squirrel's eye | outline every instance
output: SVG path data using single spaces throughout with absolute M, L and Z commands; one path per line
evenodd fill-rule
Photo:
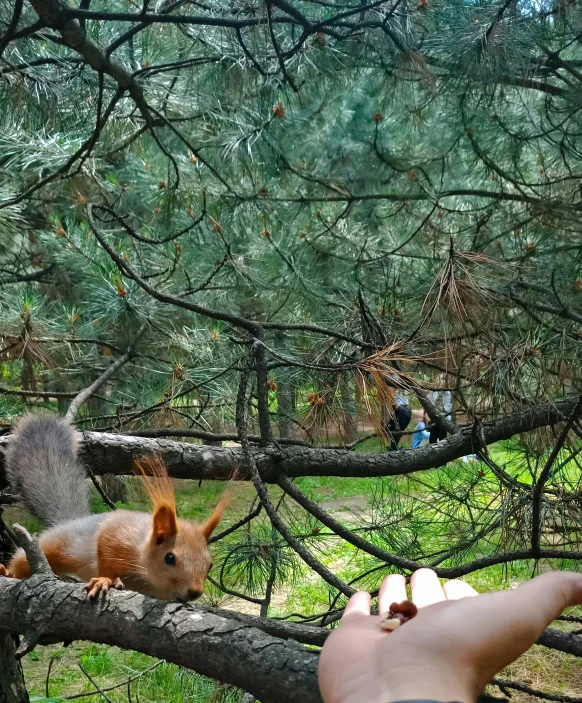
M 167 552 L 164 558 L 165 563 L 168 565 L 174 566 L 176 563 L 176 559 L 174 554 L 170 552 Z

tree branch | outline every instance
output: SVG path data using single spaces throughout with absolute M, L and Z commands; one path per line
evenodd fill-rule
M 532 526 L 531 543 L 532 549 L 536 554 L 540 553 L 541 517 L 541 506 L 543 495 L 544 487 L 556 459 L 565 442 L 572 427 L 582 411 L 582 395 L 569 417 L 541 472 L 533 491 L 532 500 Z
M 145 322 L 138 331 L 135 338 L 128 347 L 126 353 L 112 364 L 89 386 L 76 395 L 70 405 L 64 418 L 70 422 L 74 421 L 81 405 L 85 402 L 110 378 L 115 374 L 117 370 L 127 363 L 135 353 L 135 349 L 146 328 L 147 324 Z
M 23 7 L 23 0 L 17 0 L 14 4 L 13 14 L 10 23 L 7 28 L 6 32 L 0 39 L 0 58 L 9 43 L 14 37 L 17 26 L 20 19 Z
M 0 578 L 0 632 L 14 634 L 35 631 L 41 644 L 84 639 L 142 652 L 194 670 L 201 674 L 239 687 L 251 693 L 265 703 L 294 703 L 298 700 L 308 703 L 321 703 L 317 682 L 317 653 L 306 649 L 296 642 L 275 638 L 259 629 L 260 619 L 248 617 L 248 625 L 225 611 L 222 615 L 186 605 L 168 604 L 130 592 L 116 592 L 96 601 L 89 601 L 79 585 L 69 584 L 42 576 L 34 576 L 24 581 Z
M 263 481 L 274 484 L 281 473 L 289 477 L 310 476 L 372 477 L 402 475 L 435 468 L 474 452 L 476 447 L 472 427 L 467 427 L 441 442 L 416 449 L 402 449 L 396 452 L 353 452 L 349 450 L 290 446 L 279 447 L 275 452 L 271 448 L 251 447 L 251 452 Z M 133 475 L 133 462 L 137 457 L 157 451 L 167 464 L 170 475 L 175 478 L 229 480 L 235 467 L 240 467 L 237 474 L 238 480 L 249 480 L 251 474 L 246 466 L 241 449 L 237 447 L 218 447 L 97 432 L 83 432 L 80 444 L 81 459 L 98 475 L 113 473 L 120 475 Z M 534 406 L 482 425 L 485 444 L 491 444 L 531 430 L 565 421 L 576 405 L 576 399 Z M 3 477 L 4 453 L 10 437 L 0 437 L 0 476 Z M 0 489 L 7 484 L 0 478 Z
M 218 609 L 165 603 L 131 592 L 110 592 L 105 598 L 92 601 L 86 598 L 81 586 L 63 582 L 40 574 L 22 581 L 6 578 L 0 578 L 0 632 L 12 635 L 34 632 L 40 645 L 82 639 L 133 650 L 177 664 L 248 691 L 265 703 L 321 703 L 317 682 L 318 653 L 303 647 L 299 642 L 307 640 L 311 644 L 322 645 L 330 630 L 294 623 L 287 623 Z M 582 657 L 582 641 L 574 636 L 548 628 L 537 643 Z
M 355 593 L 354 589 L 340 579 L 309 552 L 283 521 L 271 501 L 268 492 L 260 474 L 247 437 L 247 405 L 246 392 L 250 367 L 256 357 L 256 349 L 262 345 L 259 341 L 254 341 L 246 368 L 242 370 L 236 403 L 236 421 L 239 434 L 244 462 L 248 469 L 260 501 L 269 517 L 273 526 L 302 560 L 329 584 L 345 595 L 350 596 Z

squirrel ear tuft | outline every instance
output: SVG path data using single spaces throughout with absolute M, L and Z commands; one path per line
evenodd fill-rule
M 171 507 L 166 505 L 162 505 L 158 507 L 153 516 L 153 535 L 154 539 L 159 545 L 164 539 L 175 536 L 177 532 L 177 521 L 175 511 L 173 511 Z
M 207 541 L 208 541 L 210 537 L 218 525 L 226 509 L 230 504 L 234 497 L 233 493 L 227 489 L 223 493 L 217 505 L 212 513 L 205 523 L 202 526 L 202 532 Z

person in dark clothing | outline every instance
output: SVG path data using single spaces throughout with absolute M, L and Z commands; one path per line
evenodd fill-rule
M 392 415 L 390 416 L 386 427 L 391 439 L 389 451 L 393 451 L 397 449 L 398 445 L 403 433 L 409 424 L 411 419 L 412 413 L 408 406 L 408 391 L 400 391 L 395 398 L 392 408 Z
M 434 425 L 430 430 L 430 435 L 429 442 L 430 444 L 438 442 L 445 439 L 447 435 L 447 430 L 440 426 Z
M 432 400 L 439 414 L 449 420 L 451 419 L 451 413 L 453 405 L 451 392 L 447 390 L 437 390 L 432 393 Z M 436 443 L 446 438 L 447 434 L 447 430 L 438 425 L 434 425 L 430 430 L 430 436 L 429 443 Z

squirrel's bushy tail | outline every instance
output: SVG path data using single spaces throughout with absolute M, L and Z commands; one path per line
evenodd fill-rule
M 6 473 L 12 488 L 21 496 L 26 507 L 47 527 L 72 519 L 90 515 L 89 492 L 86 472 L 77 458 L 77 432 L 63 419 L 49 416 L 25 415 L 15 425 L 12 438 L 6 453 Z

